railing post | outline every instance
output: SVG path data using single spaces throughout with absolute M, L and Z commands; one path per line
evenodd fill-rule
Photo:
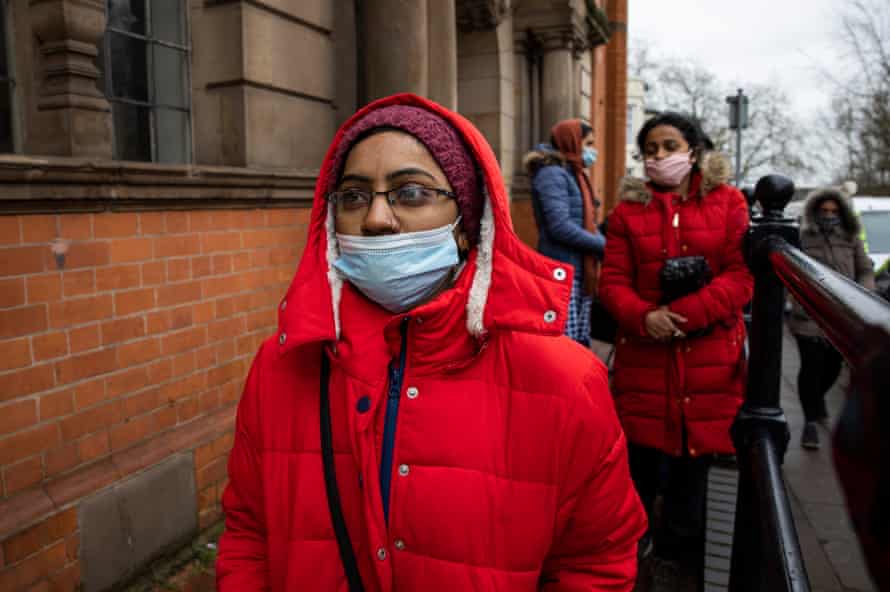
M 731 429 L 740 468 L 729 590 L 736 592 L 759 590 L 809 590 L 808 583 L 779 467 L 790 437 L 786 420 L 780 405 L 780 397 L 785 288 L 774 273 L 768 259 L 771 244 L 781 238 L 796 246 L 798 242 L 797 224 L 783 216 L 783 210 L 794 194 L 794 184 L 788 179 L 774 174 L 760 179 L 755 189 L 755 198 L 763 208 L 763 214 L 753 219 L 748 238 L 748 258 L 755 280 L 751 333 L 749 338 L 750 354 L 746 399 Z

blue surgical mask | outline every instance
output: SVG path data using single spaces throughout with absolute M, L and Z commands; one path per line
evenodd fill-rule
M 591 167 L 596 161 L 598 156 L 598 153 L 596 149 L 589 147 L 583 147 L 582 152 L 582 162 L 584 167 L 587 168 Z
M 343 276 L 367 297 L 392 313 L 406 312 L 429 299 L 440 289 L 460 260 L 457 245 L 453 232 L 461 217 L 459 217 L 454 223 L 427 231 L 375 236 L 364 236 L 336 234 L 341 256 L 332 264 Z

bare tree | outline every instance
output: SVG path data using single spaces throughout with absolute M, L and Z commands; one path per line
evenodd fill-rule
M 843 167 L 840 174 L 856 181 L 862 193 L 890 194 L 890 5 L 884 0 L 848 0 L 843 6 L 839 21 L 838 42 L 845 51 L 843 57 L 845 61 L 844 76 L 828 75 L 836 86 L 832 105 L 832 124 L 843 144 Z
M 735 94 L 736 88 L 725 83 L 706 67 L 693 61 L 666 58 L 657 63 L 653 58 L 651 48 L 644 42 L 634 41 L 629 61 L 631 72 L 644 79 L 647 85 L 647 107 L 660 111 L 668 110 L 681 112 L 696 118 L 718 151 L 734 156 L 736 147 L 734 133 L 728 129 L 728 109 L 725 100 L 728 95 Z M 813 172 L 807 161 L 805 127 L 789 113 L 787 106 L 790 102 L 781 90 L 767 85 L 746 85 L 745 89 L 750 99 L 749 128 L 743 131 L 741 172 L 743 180 L 751 183 L 764 173 L 779 172 L 792 176 Z

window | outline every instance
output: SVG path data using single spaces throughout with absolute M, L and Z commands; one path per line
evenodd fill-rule
M 181 163 L 190 161 L 191 152 L 188 65 L 190 52 L 185 14 L 187 3 L 183 0 L 108 0 L 107 25 L 102 54 L 103 89 L 112 106 L 115 141 L 115 157 L 124 160 L 151 161 L 166 163 Z
M 7 5 L 5 1 L 0 1 L 0 153 L 7 153 L 14 152 L 15 147 L 13 121 L 13 97 L 15 84 L 10 65 L 8 46 L 6 13 Z

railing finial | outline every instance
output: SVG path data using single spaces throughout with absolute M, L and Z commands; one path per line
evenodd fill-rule
M 781 175 L 772 174 L 763 177 L 757 182 L 754 193 L 754 200 L 760 203 L 765 217 L 775 218 L 782 217 L 782 213 L 787 204 L 791 201 L 795 191 L 794 183 L 788 178 Z

